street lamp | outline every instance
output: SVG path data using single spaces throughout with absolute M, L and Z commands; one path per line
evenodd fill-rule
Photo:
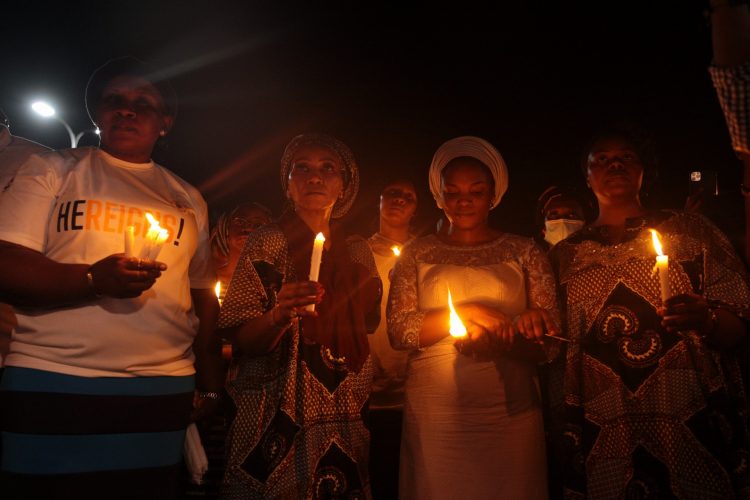
M 60 122 L 65 128 L 69 135 L 72 148 L 76 148 L 82 136 L 89 132 L 92 132 L 98 135 L 101 133 L 98 127 L 84 130 L 77 134 L 75 134 L 69 124 L 63 119 L 56 114 L 56 111 L 52 105 L 44 101 L 35 101 L 31 106 L 32 110 L 44 118 L 53 118 Z

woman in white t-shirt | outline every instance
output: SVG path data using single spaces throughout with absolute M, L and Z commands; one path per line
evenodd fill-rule
M 0 291 L 3 300 L 14 306 L 18 319 L 2 380 L 3 415 L 3 457 L 0 490 L 5 495 L 50 498 L 59 493 L 74 498 L 103 497 L 108 490 L 129 498 L 174 498 L 185 432 L 192 408 L 195 364 L 200 368 L 198 386 L 205 398 L 217 397 L 221 384 L 219 345 L 211 338 L 218 307 L 212 288 L 215 280 L 210 258 L 206 204 L 196 189 L 150 159 L 155 143 L 170 131 L 176 111 L 176 97 L 168 83 L 155 77 L 153 69 L 133 58 L 113 59 L 93 73 L 86 90 L 87 110 L 101 131 L 101 147 L 71 149 L 32 156 L 19 170 L 14 181 L 0 198 Z M 149 224 L 145 214 L 151 213 L 170 234 L 156 258 L 140 258 Z M 132 256 L 124 254 L 127 228 L 133 227 Z

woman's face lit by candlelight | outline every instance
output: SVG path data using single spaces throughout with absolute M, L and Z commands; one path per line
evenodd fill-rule
M 443 208 L 446 216 L 454 228 L 462 230 L 467 230 L 484 228 L 487 224 L 488 216 L 491 206 L 494 193 L 494 183 L 490 171 L 483 163 L 476 159 L 468 157 L 460 157 L 450 161 L 442 171 L 443 197 Z
M 643 182 L 644 167 L 641 159 L 632 144 L 622 138 L 616 137 L 602 138 L 593 144 L 587 159 L 587 182 L 600 203 L 604 201 L 619 199 L 637 199 Z
M 387 185 L 383 190 L 380 197 L 380 217 L 393 226 L 407 226 L 417 210 L 417 195 L 414 187 L 409 181 L 396 181 Z
M 287 194 L 294 204 L 296 210 L 307 210 L 312 211 L 331 210 L 338 199 L 342 195 L 344 187 L 343 167 L 342 162 L 336 153 L 327 147 L 316 145 L 307 145 L 299 148 L 295 153 L 292 159 Z
M 152 84 L 143 78 L 135 76 L 125 75 L 113 78 L 105 85 L 96 109 L 96 122 L 100 130 L 102 149 L 120 159 L 137 163 L 144 163 L 149 161 L 157 140 L 169 130 L 173 122 L 173 118 L 166 114 L 164 102 L 161 94 Z

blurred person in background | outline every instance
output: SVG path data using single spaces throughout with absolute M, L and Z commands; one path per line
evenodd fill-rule
M 373 497 L 377 499 L 392 499 L 398 496 L 398 478 L 402 420 L 404 383 L 408 353 L 392 349 L 388 338 L 385 318 L 386 300 L 389 290 L 391 272 L 402 248 L 414 238 L 410 225 L 416 213 L 418 203 L 415 185 L 407 179 L 395 179 L 385 185 L 380 194 L 379 213 L 379 229 L 368 240 L 383 286 L 383 300 L 381 304 L 381 321 L 374 334 L 368 336 L 373 365 L 373 382 L 370 400 L 370 428 L 371 434 L 370 469 Z

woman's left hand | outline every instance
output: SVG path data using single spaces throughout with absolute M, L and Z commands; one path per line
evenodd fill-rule
M 672 332 L 683 330 L 694 330 L 703 333 L 707 333 L 711 330 L 713 323 L 709 309 L 709 305 L 706 299 L 699 295 L 691 293 L 686 293 L 670 297 L 665 304 L 658 312 L 662 317 L 662 325 L 667 331 Z
M 553 335 L 559 333 L 559 328 L 551 314 L 547 310 L 541 309 L 528 309 L 519 314 L 515 319 L 515 326 L 518 332 L 525 338 L 532 341 L 537 341 L 542 339 L 546 334 Z

